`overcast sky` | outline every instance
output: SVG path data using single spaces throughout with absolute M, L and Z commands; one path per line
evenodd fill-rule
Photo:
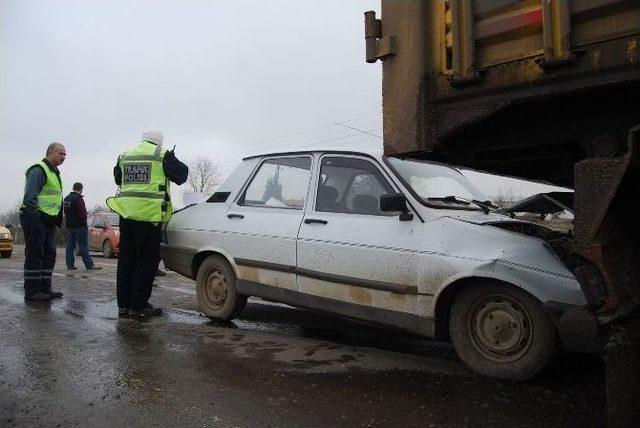
M 165 147 L 176 145 L 176 155 L 184 161 L 201 154 L 215 160 L 225 176 L 243 156 L 262 151 L 321 146 L 381 148 L 381 65 L 364 62 L 363 11 L 380 9 L 377 0 L 0 0 L 0 144 L 3 154 L 0 164 L 0 213 L 21 202 L 25 168 L 42 158 L 49 142 L 62 141 L 69 155 L 61 168 L 66 194 L 74 181 L 84 182 L 87 207 L 93 207 L 115 192 L 111 170 L 119 153 L 137 143 L 144 128 L 151 126 L 159 128 L 165 133 Z M 532 193 L 534 187 L 482 179 L 486 193 Z

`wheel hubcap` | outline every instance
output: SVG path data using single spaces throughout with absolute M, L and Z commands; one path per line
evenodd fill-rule
M 227 298 L 227 284 L 224 275 L 220 271 L 214 270 L 208 274 L 206 281 L 206 285 L 205 289 L 208 302 L 213 305 L 218 307 L 223 305 Z
M 532 339 L 532 327 L 530 315 L 519 303 L 507 296 L 491 296 L 475 305 L 468 320 L 468 326 L 475 347 L 487 358 L 500 362 L 507 362 L 517 360 L 530 348 Z

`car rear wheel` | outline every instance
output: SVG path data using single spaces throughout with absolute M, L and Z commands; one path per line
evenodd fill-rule
M 7 258 L 11 257 L 12 253 L 12 250 L 5 250 L 7 251 L 2 251 L 0 252 L 0 256 L 3 258 Z
M 229 320 L 238 316 L 243 311 L 248 297 L 237 293 L 235 273 L 229 263 L 220 256 L 212 255 L 205 259 L 199 267 L 196 280 L 196 286 L 198 305 L 199 310 L 211 319 L 222 320 Z
M 105 240 L 103 243 L 102 248 L 102 252 L 104 257 L 107 258 L 113 258 L 115 255 L 113 249 L 109 240 Z
M 456 351 L 465 364 L 476 372 L 489 377 L 511 380 L 524 380 L 532 378 L 544 368 L 554 353 L 556 342 L 556 330 L 550 317 L 544 310 L 539 301 L 521 289 L 497 283 L 487 283 L 465 288 L 455 297 L 450 314 L 450 337 Z

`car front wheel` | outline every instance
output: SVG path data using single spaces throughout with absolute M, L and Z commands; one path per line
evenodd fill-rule
M 7 258 L 11 257 L 12 253 L 12 250 L 5 250 L 7 251 L 2 251 L 0 252 L 0 256 L 3 258 Z
M 229 320 L 238 316 L 243 311 L 248 297 L 237 293 L 236 286 L 236 276 L 231 266 L 220 256 L 213 255 L 206 258 L 199 267 L 196 280 L 196 290 L 199 310 L 205 314 L 208 318 L 219 320 Z
M 487 283 L 465 288 L 455 297 L 450 314 L 450 337 L 456 351 L 465 364 L 477 373 L 494 378 L 520 381 L 532 378 L 544 368 L 554 353 L 556 342 L 556 331 L 550 316 L 545 312 L 539 301 L 521 289 L 498 283 Z

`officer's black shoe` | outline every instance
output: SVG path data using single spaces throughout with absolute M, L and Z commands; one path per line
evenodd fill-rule
M 60 298 L 64 295 L 63 294 L 62 292 L 49 291 L 48 294 L 50 298 L 51 299 Z
M 25 295 L 24 300 L 27 301 L 47 301 L 51 300 L 51 298 L 49 294 L 45 293 L 34 293 L 36 294 L 29 295 Z
M 129 309 L 126 307 L 118 307 L 118 316 L 121 317 L 127 317 L 129 314 Z
M 148 303 L 147 304 L 145 307 L 146 310 L 150 311 L 152 315 L 157 316 L 158 316 L 162 315 L 163 311 L 162 308 L 157 308 L 152 305 Z
M 103 268 L 100 266 L 92 266 L 85 269 L 88 270 L 99 270 Z
M 67 270 L 77 270 L 78 268 L 74 266 L 69 266 L 68 265 Z
M 145 318 L 153 316 L 158 316 L 162 315 L 162 308 L 156 308 L 149 304 L 141 309 L 129 309 L 129 315 L 133 317 L 140 318 Z

